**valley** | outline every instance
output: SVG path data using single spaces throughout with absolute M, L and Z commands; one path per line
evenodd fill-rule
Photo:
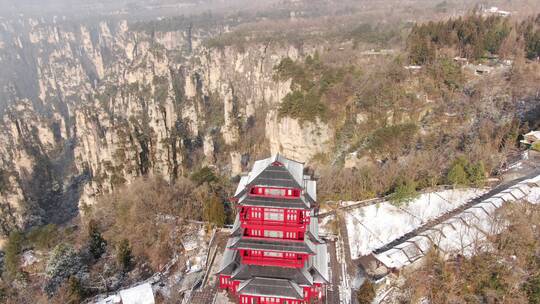
M 229 301 L 226 294 L 217 290 L 215 272 L 239 208 L 232 200 L 235 187 L 258 160 L 278 154 L 305 164 L 304 174 L 317 180 L 318 212 L 321 234 L 329 244 L 332 278 L 328 291 L 329 303 L 364 303 L 357 295 L 373 282 L 378 303 L 419 302 L 427 294 L 411 276 L 426 263 L 441 263 L 431 252 L 443 252 L 445 264 L 486 254 L 463 254 L 450 236 L 442 246 L 447 233 L 470 231 L 484 215 L 475 207 L 498 195 L 504 199 L 485 215 L 497 219 L 500 213 L 521 224 L 511 211 L 520 206 L 534 219 L 537 201 L 528 193 L 507 200 L 505 191 L 523 183 L 534 194 L 538 144 L 524 135 L 540 128 L 540 12 L 534 0 L 491 1 L 487 3 L 464 1 L 268 1 L 99 1 L 67 3 L 51 0 L 41 7 L 35 0 L 22 3 L 7 0 L 0 13 L 0 232 L 1 264 L 0 298 L 8 303 L 91 303 L 120 295 L 120 291 L 149 282 L 158 303 Z M 486 284 L 469 292 L 486 302 L 492 296 L 501 301 L 510 288 Z M 514 238 L 504 226 L 484 239 L 499 246 L 498 237 Z M 410 243 L 421 249 L 414 258 L 401 256 Z M 522 263 L 520 270 L 535 278 L 536 266 Z M 534 290 L 515 287 L 531 298 Z M 515 280 L 515 286 L 526 286 L 526 279 Z

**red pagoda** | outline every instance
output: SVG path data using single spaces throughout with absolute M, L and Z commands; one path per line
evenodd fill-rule
M 236 203 L 238 210 L 230 238 L 227 244 L 219 274 L 219 284 L 221 289 L 226 289 L 238 298 L 240 304 L 299 304 L 320 302 L 326 293 L 326 285 L 329 281 L 327 246 L 318 236 L 318 221 L 316 215 L 316 181 L 308 175 L 304 175 L 304 164 L 277 155 L 266 159 L 256 161 L 250 173 L 242 177 L 232 200 Z

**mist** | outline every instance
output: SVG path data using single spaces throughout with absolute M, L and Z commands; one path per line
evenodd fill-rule
M 239 10 L 262 9 L 270 7 L 279 2 L 272 0 L 164 0 L 25 0 L 21 1 L 13 0 L 0 0 L 0 17 L 10 17 L 21 15 L 32 17 L 65 16 L 82 18 L 97 17 L 95 16 L 129 19 L 140 19 L 166 17 L 178 15 L 193 15 L 210 12 L 215 13 L 221 13 L 234 12 Z

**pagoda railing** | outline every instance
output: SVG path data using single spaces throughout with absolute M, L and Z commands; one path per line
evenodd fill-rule
M 276 266 L 292 268 L 299 268 L 303 267 L 305 263 L 305 259 L 288 259 L 284 258 L 262 257 L 251 257 L 243 256 L 241 261 L 245 264 L 253 265 L 272 266 Z
M 272 220 L 260 218 L 253 218 L 244 213 L 240 213 L 240 219 L 243 224 L 256 225 L 260 225 L 283 226 L 293 226 L 299 228 L 304 227 L 310 223 L 310 217 L 306 217 L 301 219 L 293 220 Z

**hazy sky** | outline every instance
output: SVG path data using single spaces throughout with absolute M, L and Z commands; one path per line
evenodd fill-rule
M 103 15 L 146 16 L 150 17 L 163 15 L 186 14 L 198 13 L 211 10 L 212 11 L 243 9 L 260 6 L 268 6 L 277 0 L 0 0 L 0 15 L 26 14 L 35 16 L 44 15 L 71 15 L 82 16 Z

